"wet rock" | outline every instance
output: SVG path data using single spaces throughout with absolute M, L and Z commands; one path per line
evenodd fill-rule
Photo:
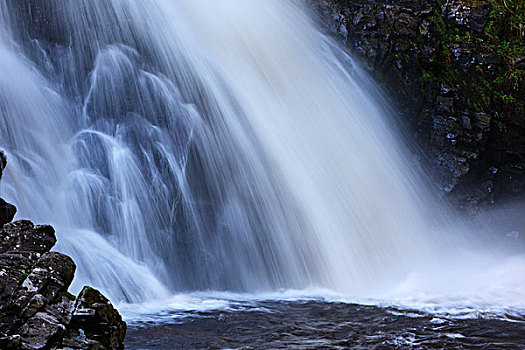
M 92 339 L 100 343 L 107 348 L 112 349 L 123 349 L 123 343 L 126 331 L 126 325 L 119 314 L 107 298 L 103 296 L 100 292 L 90 287 L 84 287 L 77 299 L 70 324 L 76 329 L 81 329 Z
M 447 1 L 443 6 L 441 14 L 454 24 L 459 26 L 463 26 L 478 32 L 482 32 L 486 27 L 489 17 L 491 9 L 490 2 L 482 1 L 452 0 L 454 1 Z
M 22 220 L 4 225 L 3 232 L 3 238 L 0 242 L 0 253 L 9 251 L 12 252 L 31 252 L 37 254 L 41 254 L 49 251 L 56 243 L 56 238 L 54 230 L 51 226 L 45 225 L 34 226 L 30 221 L 25 220 Z
M 482 132 L 487 133 L 490 129 L 491 121 L 491 117 L 487 114 L 483 112 L 478 112 L 472 114 L 474 120 L 474 124 L 473 124 L 476 128 Z
M 24 28 L 27 28 L 31 38 L 35 38 L 39 40 L 45 40 L 57 45 L 67 45 L 70 41 L 70 35 L 64 27 L 64 24 L 57 20 L 60 16 L 56 14 L 66 11 L 60 1 L 36 0 L 27 0 L 23 1 L 7 2 L 8 9 L 14 18 L 24 24 Z
M 0 149 L 0 179 L 2 178 L 2 174 L 7 164 L 7 161 L 4 153 Z
M 43 306 L 49 301 L 54 299 L 60 292 L 66 292 L 74 277 L 75 265 L 71 258 L 60 253 L 54 252 L 48 252 L 43 255 L 36 263 L 32 270 L 23 280 L 21 285 L 13 296 L 13 302 L 12 307 L 16 307 L 20 309 L 27 309 L 31 310 L 30 301 L 39 295 L 38 299 Z
M 470 44 L 451 43 L 447 45 L 450 49 L 454 61 L 461 69 L 465 73 L 467 73 L 473 69 L 480 70 L 488 77 L 494 75 L 494 68 L 497 61 L 487 52 L 481 51 L 476 45 Z
M 472 126 L 470 117 L 467 115 L 463 115 L 461 118 L 461 124 L 464 129 L 468 130 L 472 130 Z
M 49 226 L 34 226 L 30 221 L 22 221 L 6 224 L 0 232 L 0 348 L 5 349 L 121 349 L 126 330 L 126 326 L 118 312 L 104 296 L 90 287 L 85 287 L 78 298 L 67 292 L 73 279 L 76 266 L 71 258 L 63 254 L 50 251 L 56 241 L 53 228 Z
M 13 218 L 16 213 L 16 207 L 11 204 L 6 202 L 4 199 L 0 198 L 0 227 L 7 223 L 11 222 Z M 3 170 L 5 169 L 7 162 L 5 155 L 1 150 L 0 152 L 0 179 L 2 178 Z
M 7 223 L 11 221 L 16 213 L 16 207 L 6 202 L 1 197 L 0 199 L 0 227 Z M 5 155 L 1 150 L 0 152 L 0 179 L 2 178 L 3 170 L 5 169 L 7 162 Z
M 50 314 L 57 318 L 61 323 L 65 324 L 69 324 L 71 319 L 74 308 L 76 297 L 68 292 L 61 292 L 45 307 L 45 311 Z
M 512 196 L 521 196 L 525 191 L 525 164 L 510 164 L 503 172 L 503 186 L 505 191 Z
M 446 112 L 450 112 L 453 111 L 454 107 L 454 98 L 439 96 L 435 99 L 437 104 L 436 106 L 438 110 Z
M 101 343 L 92 339 L 88 338 L 85 333 L 82 329 L 77 330 L 75 329 L 70 329 L 65 332 L 64 337 L 62 344 L 63 348 L 68 349 L 84 349 L 89 350 L 112 349 L 106 347 Z M 120 349 L 119 347 L 114 349 Z
M 2 226 L 7 223 L 11 222 L 14 217 L 16 213 L 16 207 L 13 205 L 0 198 L 0 226 Z
M 464 213 L 472 215 L 476 213 L 483 207 L 490 204 L 494 204 L 494 196 L 495 184 L 491 179 L 487 181 L 483 181 L 480 185 L 474 186 L 470 192 L 465 191 L 466 194 L 460 199 L 459 204 Z
M 18 253 L 5 253 L 0 255 L 0 275 L 1 279 L 0 288 L 0 302 L 12 298 L 15 292 L 23 279 L 27 276 L 27 271 L 31 269 L 32 262 L 31 258 L 26 255 L 28 254 Z
M 28 320 L 19 330 L 20 338 L 24 348 L 39 349 L 49 348 L 53 344 L 60 340 L 61 335 L 65 328 L 56 318 L 46 313 L 40 312 Z

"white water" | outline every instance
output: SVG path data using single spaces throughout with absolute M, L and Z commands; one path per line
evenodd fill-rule
M 8 172 L 0 187 L 2 196 L 18 206 L 18 216 L 55 225 L 60 240 L 56 249 L 72 255 L 79 266 L 74 290 L 87 283 L 100 288 L 115 301 L 142 303 L 184 292 L 215 290 L 258 294 L 290 289 L 325 288 L 358 300 L 388 300 L 408 305 L 432 304 L 525 307 L 525 259 L 495 255 L 489 250 L 466 255 L 466 242 L 473 234 L 454 219 L 434 195 L 395 131 L 387 103 L 355 62 L 334 41 L 319 31 L 300 1 L 270 0 L 101 0 L 53 1 L 31 9 L 34 18 L 28 17 L 26 5 L 15 2 L 0 5 L 0 77 L 0 146 L 8 152 Z M 35 30 L 23 30 L 32 20 Z

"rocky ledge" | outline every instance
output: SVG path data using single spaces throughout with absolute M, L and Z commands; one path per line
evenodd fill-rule
M 124 349 L 123 342 L 126 331 L 126 324 L 107 298 L 98 291 L 86 285 L 77 297 L 69 293 L 68 289 L 74 277 L 76 266 L 71 258 L 61 253 L 50 251 L 56 242 L 55 231 L 50 225 L 35 225 L 29 221 L 22 220 L 10 223 L 17 209 L 13 206 L 0 200 L 0 223 L 3 227 L 0 232 L 0 349 Z M 0 153 L 1 164 L 0 175 L 5 165 L 5 157 Z

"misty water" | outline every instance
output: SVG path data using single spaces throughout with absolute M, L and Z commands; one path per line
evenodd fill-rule
M 0 2 L 0 144 L 8 156 L 8 170 L 0 186 L 1 196 L 18 206 L 18 217 L 54 225 L 59 240 L 56 249 L 73 257 L 78 267 L 72 293 L 88 284 L 100 289 L 117 305 L 130 325 L 130 348 L 149 348 L 149 338 L 183 343 L 189 336 L 210 327 L 208 347 L 242 347 L 254 342 L 250 325 L 293 336 L 291 342 L 260 338 L 257 347 L 328 346 L 307 341 L 325 326 L 307 323 L 325 315 L 334 328 L 361 316 L 354 326 L 370 324 L 395 317 L 405 320 L 404 327 L 423 329 L 425 324 L 466 324 L 471 333 L 438 328 L 437 339 L 475 338 L 479 329 L 519 329 L 525 314 L 525 243 L 516 224 L 520 207 L 511 207 L 468 221 L 454 214 L 419 165 L 417 157 L 396 121 L 396 112 L 358 63 L 332 38 L 325 34 L 304 2 L 297 0 L 69 0 L 27 1 L 9 0 Z M 392 322 L 372 344 L 397 347 L 396 322 Z M 226 342 L 220 328 L 245 321 L 231 335 L 237 342 Z M 295 335 L 276 326 L 284 319 L 301 331 Z M 521 339 L 509 330 L 507 344 L 520 344 Z M 188 347 L 207 346 L 189 341 Z M 175 337 L 182 328 L 186 338 Z M 170 349 L 169 342 L 157 346 Z

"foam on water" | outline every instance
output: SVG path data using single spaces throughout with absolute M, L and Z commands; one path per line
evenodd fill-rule
M 301 302 L 314 301 L 336 303 L 371 305 L 396 309 L 398 314 L 414 317 L 422 317 L 421 313 L 411 313 L 416 311 L 450 319 L 483 318 L 483 319 L 522 320 L 525 314 L 525 255 L 506 258 L 477 260 L 482 257 L 468 253 L 462 262 L 452 261 L 442 264 L 434 269 L 411 274 L 396 286 L 367 296 L 342 294 L 333 290 L 313 287 L 299 290 L 285 290 L 256 294 L 213 291 L 178 294 L 165 299 L 153 300 L 147 303 L 135 304 L 120 304 L 119 308 L 127 322 L 134 324 L 141 324 L 149 322 L 166 323 L 181 322 L 188 317 L 199 317 L 199 313 L 244 312 L 273 312 L 258 304 L 262 302 L 274 301 Z

